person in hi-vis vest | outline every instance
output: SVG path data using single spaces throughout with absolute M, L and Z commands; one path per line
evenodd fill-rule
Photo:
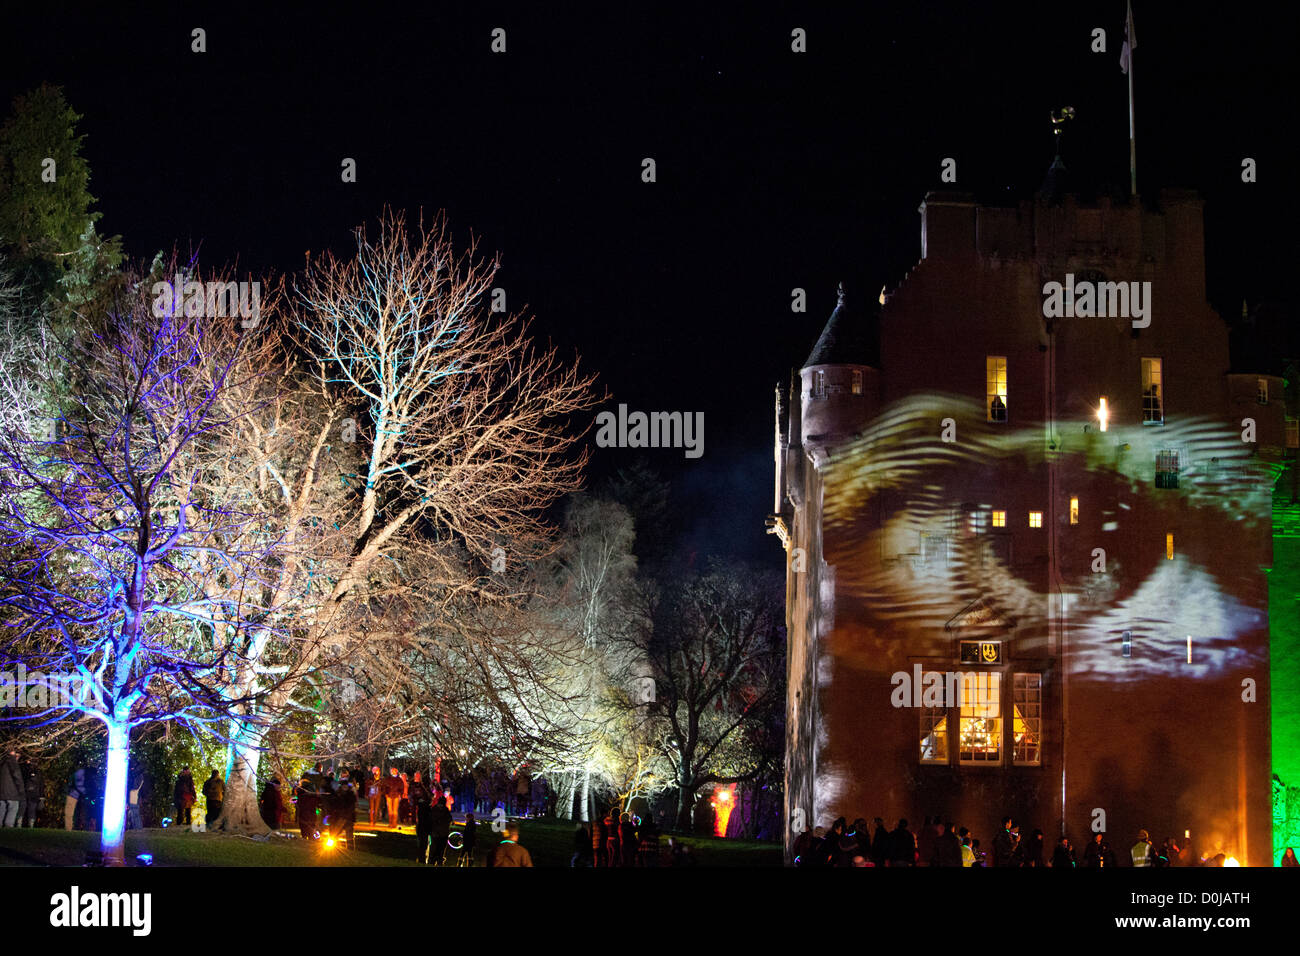
M 1131 849 L 1132 866 L 1137 867 L 1149 867 L 1153 865 L 1154 848 L 1149 839 L 1148 832 L 1144 829 L 1138 832 L 1138 841 Z

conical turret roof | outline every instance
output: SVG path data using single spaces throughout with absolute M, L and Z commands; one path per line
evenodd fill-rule
M 806 368 L 823 365 L 868 365 L 872 363 L 871 335 L 867 319 L 846 306 L 844 284 L 839 283 L 837 304 L 807 360 L 802 367 Z

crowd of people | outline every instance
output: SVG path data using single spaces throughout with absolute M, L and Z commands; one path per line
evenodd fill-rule
M 695 865 L 688 846 L 670 839 L 666 848 L 661 847 L 660 832 L 653 820 L 648 817 L 644 819 L 611 808 L 603 817 L 598 816 L 590 826 L 581 825 L 576 829 L 570 867 L 657 867 L 661 865 L 684 866 Z M 667 849 L 667 860 L 663 855 Z
M 925 866 L 945 867 L 1112 868 L 1119 865 L 1141 867 L 1194 866 L 1223 866 L 1227 858 L 1223 852 L 1197 860 L 1186 840 L 1181 846 L 1175 838 L 1167 836 L 1157 848 L 1145 829 L 1139 830 L 1122 863 L 1102 832 L 1094 832 L 1082 851 L 1082 861 L 1070 840 L 1062 835 L 1048 855 L 1043 831 L 1034 828 L 1027 838 L 1021 835 L 1021 825 L 1010 816 L 1005 817 L 987 850 L 968 828 L 935 817 L 926 817 L 918 832 L 913 832 L 904 818 L 890 831 L 880 817 L 874 819 L 874 832 L 863 817 L 850 824 L 842 816 L 828 828 L 820 826 L 800 834 L 793 846 L 796 867 L 902 867 Z M 1283 858 L 1282 866 L 1297 866 L 1295 852 L 1289 848 Z
M 44 801 L 44 779 L 40 769 L 16 748 L 10 748 L 0 759 L 0 827 L 35 827 L 37 815 Z

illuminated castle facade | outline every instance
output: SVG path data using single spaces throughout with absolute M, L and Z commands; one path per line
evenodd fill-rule
M 921 259 L 876 312 L 842 296 L 806 363 L 777 394 L 775 508 L 767 523 L 785 546 L 788 577 L 787 848 L 799 831 L 845 816 L 953 820 L 990 840 L 1004 815 L 1081 847 L 1099 827 L 1122 859 L 1140 829 L 1190 842 L 1197 857 L 1222 852 L 1252 866 L 1271 864 L 1269 571 L 1272 561 L 1272 492 L 1288 440 L 1281 377 L 1230 374 L 1227 325 L 1206 302 L 1202 202 L 1194 194 L 1165 190 L 1157 207 L 1043 195 L 1012 208 L 981 206 L 965 193 L 930 193 L 921 206 Z M 1067 308 L 1047 293 L 1058 282 Z

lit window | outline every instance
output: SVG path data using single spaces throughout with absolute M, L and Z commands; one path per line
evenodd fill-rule
M 920 711 L 920 763 L 948 763 L 947 709 L 941 707 L 922 707 Z
M 992 526 L 995 528 L 1004 528 L 1006 525 L 1006 512 L 996 510 L 992 512 Z
M 1157 458 L 1155 480 L 1155 487 L 1160 488 L 1171 489 L 1179 487 L 1179 455 L 1177 451 L 1171 450 L 1166 450 L 1158 453 Z
M 852 373 L 852 394 L 857 395 L 861 395 L 863 391 L 863 372 L 860 370 L 854 370 Z
M 1042 528 L 1042 511 L 1029 511 L 1029 526 L 1032 528 Z
M 959 757 L 962 764 L 1001 764 L 1002 722 L 1001 718 L 1000 673 L 996 672 L 963 673 L 959 686 Z
M 1143 424 L 1163 424 L 1162 385 L 1162 360 L 1158 358 L 1142 358 Z
M 1013 675 L 1013 764 L 1040 766 L 1041 760 L 1042 732 L 1042 681 L 1041 674 L 1018 673 Z
M 1070 497 L 1069 522 L 1072 525 L 1077 525 L 1079 522 L 1079 501 L 1078 497 Z
M 987 420 L 991 422 L 1007 422 L 1007 360 L 1005 356 L 986 356 L 986 400 Z
M 1166 538 L 1166 555 L 1167 559 L 1172 560 L 1174 557 L 1174 537 L 1172 533 L 1167 533 Z
M 1126 658 L 1131 658 L 1132 654 L 1132 632 L 1125 630 L 1122 635 L 1122 657 Z
M 1269 403 L 1268 388 L 1268 382 L 1266 378 L 1257 378 L 1257 402 L 1262 405 L 1266 405 Z
M 813 396 L 816 398 L 824 398 L 826 393 L 825 372 L 820 370 L 814 372 L 813 379 Z

